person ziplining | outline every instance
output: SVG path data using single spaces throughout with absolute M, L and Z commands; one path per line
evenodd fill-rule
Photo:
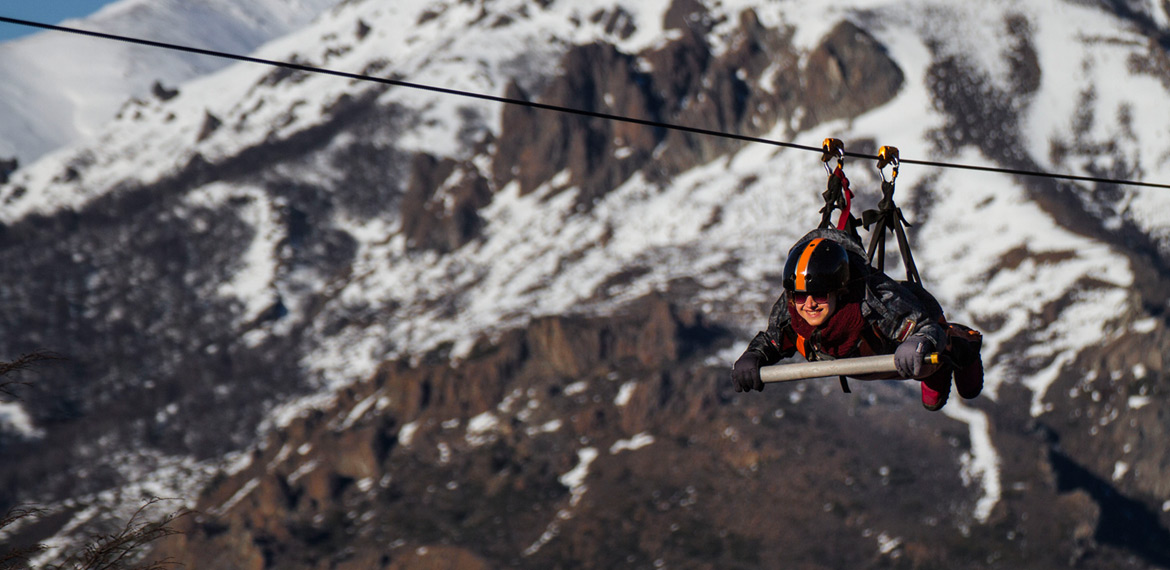
M 783 270 L 782 290 L 771 311 L 767 329 L 758 333 L 732 367 L 731 378 L 736 392 L 762 390 L 767 382 L 806 379 L 839 374 L 844 391 L 850 391 L 844 375 L 863 380 L 911 379 L 920 381 L 922 405 L 935 412 L 947 403 L 953 381 L 961 398 L 976 398 L 982 390 L 981 334 L 967 326 L 948 322 L 939 303 L 923 288 L 903 228 L 904 218 L 892 199 L 898 166 L 897 149 L 888 146 L 881 149 L 878 168 L 882 172 L 884 197 L 877 210 L 864 212 L 865 227 L 874 226 L 869 249 L 865 250 L 856 229 L 859 223 L 850 213 L 852 192 L 843 171 L 843 145 L 838 139 L 826 139 L 822 159 L 830 173 L 820 227 L 808 233 L 790 250 Z M 885 232 L 896 233 L 908 278 L 900 283 L 884 273 Z M 811 363 L 826 363 L 821 366 L 797 365 L 771 366 L 798 353 Z M 842 210 L 835 228 L 829 220 L 834 209 Z M 836 170 L 829 170 L 828 162 L 835 155 L 838 160 Z M 892 175 L 887 181 L 884 168 L 893 165 Z

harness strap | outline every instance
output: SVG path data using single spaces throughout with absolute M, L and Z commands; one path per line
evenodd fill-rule
M 833 228 L 831 217 L 833 210 L 840 210 L 841 213 L 835 226 L 838 230 L 846 231 L 856 236 L 856 228 L 860 225 L 858 219 L 851 214 L 851 207 L 854 194 L 850 187 L 850 183 L 841 165 L 837 165 L 828 178 L 826 191 L 822 194 L 825 204 L 820 211 L 822 217 L 819 228 Z
M 839 179 L 844 201 L 844 206 L 841 214 L 838 220 L 837 230 L 846 230 L 850 222 L 851 214 L 851 202 L 854 195 L 850 187 L 849 182 L 842 169 L 841 165 L 837 165 L 833 174 L 837 178 Z
M 851 393 L 851 390 L 847 380 L 847 377 L 843 375 L 839 376 L 839 380 L 843 393 Z
M 822 194 L 825 204 L 820 211 L 822 218 L 818 227 L 823 229 L 834 227 L 831 221 L 831 214 L 834 209 L 840 210 L 841 214 L 836 225 L 836 229 L 848 232 L 860 242 L 860 237 L 856 231 L 860 223 L 858 219 L 851 214 L 851 205 L 854 195 L 850 187 L 850 183 L 843 170 L 844 154 L 844 144 L 840 139 L 826 138 L 822 144 L 823 152 L 821 159 L 828 174 L 827 187 L 826 191 Z M 828 163 L 835 156 L 837 160 L 836 167 L 831 170 Z
M 911 225 L 905 218 L 902 212 L 893 199 L 895 188 L 893 180 L 883 181 L 882 187 L 883 197 L 876 209 L 863 212 L 862 219 L 863 226 L 868 230 L 873 226 L 870 243 L 867 251 L 869 263 L 880 271 L 884 270 L 886 232 L 889 231 L 895 234 L 907 276 L 907 280 L 921 284 L 921 278 L 918 272 L 904 228 Z

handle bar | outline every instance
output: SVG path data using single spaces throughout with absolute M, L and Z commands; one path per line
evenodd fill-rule
M 765 383 L 782 382 L 833 376 L 848 376 L 880 373 L 897 372 L 893 354 L 812 362 L 762 367 L 760 370 L 761 380 Z M 926 363 L 935 364 L 941 363 L 941 356 L 937 353 L 932 353 L 924 358 Z

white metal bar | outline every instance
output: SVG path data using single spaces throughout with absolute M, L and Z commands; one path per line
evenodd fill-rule
M 782 382 L 833 376 L 847 376 L 877 373 L 897 372 L 893 354 L 874 356 L 770 366 L 760 368 L 761 380 L 765 383 Z

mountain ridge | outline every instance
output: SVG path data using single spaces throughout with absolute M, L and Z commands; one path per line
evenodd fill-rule
M 18 158 L 23 164 L 64 146 L 78 142 L 98 132 L 128 100 L 149 96 L 152 86 L 172 86 L 227 65 L 223 61 L 196 55 L 145 49 L 54 31 L 45 31 L 0 44 L 0 72 L 6 79 L 0 109 L 6 118 L 0 123 L 0 156 Z M 167 0 L 155 2 L 123 0 L 108 5 L 89 17 L 61 22 L 61 26 L 229 52 L 248 53 L 268 40 L 297 29 L 319 13 L 336 4 L 336 0 L 269 0 L 246 3 L 218 0 L 197 5 Z

